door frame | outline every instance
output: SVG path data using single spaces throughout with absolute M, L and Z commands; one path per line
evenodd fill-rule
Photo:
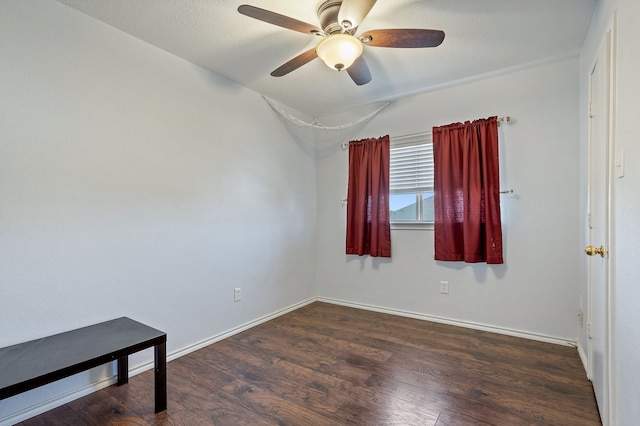
M 605 126 L 607 138 L 606 142 L 607 157 L 605 161 L 607 181 L 606 189 L 605 224 L 605 244 L 607 255 L 607 261 L 605 265 L 605 286 L 604 329 L 606 334 L 604 338 L 605 361 L 604 370 L 604 408 L 601 414 L 603 425 L 615 425 L 616 418 L 615 341 L 614 325 L 615 313 L 615 240 L 614 236 L 615 224 L 614 208 L 615 184 L 615 165 L 617 154 L 615 143 L 616 95 L 616 43 L 617 9 L 599 44 L 598 48 L 589 68 L 588 83 L 588 103 L 592 96 L 591 75 L 597 63 L 601 47 L 606 49 L 606 72 L 607 76 L 606 89 L 607 93 L 606 106 L 607 113 Z M 591 269 L 588 264 L 586 273 L 588 286 L 587 315 L 588 332 L 587 337 L 587 376 L 592 379 L 593 365 L 591 342 L 589 337 L 592 318 L 592 286 Z M 586 234 L 588 244 L 593 243 L 588 240 L 590 223 L 591 189 L 590 177 L 592 172 L 591 168 L 592 152 L 592 138 L 590 118 L 588 122 L 587 207 L 587 219 Z

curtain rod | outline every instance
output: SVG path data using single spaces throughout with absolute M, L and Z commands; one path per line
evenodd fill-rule
M 414 133 L 395 136 L 390 136 L 390 139 L 400 139 L 414 136 L 431 134 L 433 132 L 431 131 L 424 131 L 422 132 L 418 132 Z M 497 120 L 498 124 L 503 123 L 508 123 L 512 120 L 510 116 L 502 116 L 504 117 L 499 117 Z M 344 142 L 341 146 L 343 150 L 347 149 L 349 145 L 349 142 Z
M 433 132 L 431 131 L 424 131 L 422 132 L 418 132 L 414 133 L 395 136 L 390 136 L 390 139 L 396 139 L 426 134 L 430 134 Z M 507 123 L 511 121 L 511 117 L 509 116 L 498 117 L 497 121 L 499 124 L 502 123 Z

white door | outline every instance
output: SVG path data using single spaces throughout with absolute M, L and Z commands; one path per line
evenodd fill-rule
M 588 326 L 588 351 L 590 376 L 603 422 L 607 425 L 609 412 L 608 375 L 609 355 L 608 314 L 608 277 L 609 205 L 609 139 L 610 117 L 609 111 L 610 89 L 610 33 L 607 33 L 599 49 L 597 59 L 590 76 L 589 141 L 588 222 L 587 240 L 589 247 L 585 250 L 590 257 L 588 261 L 589 295 Z

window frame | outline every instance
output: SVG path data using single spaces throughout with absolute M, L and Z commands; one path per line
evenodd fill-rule
M 394 137 L 390 139 L 390 149 L 416 146 L 419 145 L 430 145 L 429 155 L 431 160 L 430 165 L 430 170 L 431 176 L 433 176 L 433 160 L 432 149 L 433 145 L 432 138 L 432 132 L 428 131 L 399 137 Z M 413 188 L 400 189 L 392 190 L 391 177 L 390 180 L 390 189 L 389 193 L 391 202 L 391 195 L 396 194 L 416 194 L 416 218 L 422 218 L 424 197 L 423 194 L 428 192 L 433 193 L 433 177 L 430 180 L 431 186 L 417 186 Z M 434 226 L 434 221 L 390 221 L 391 229 L 424 230 L 433 230 Z M 391 174 L 391 163 L 390 165 L 390 176 Z

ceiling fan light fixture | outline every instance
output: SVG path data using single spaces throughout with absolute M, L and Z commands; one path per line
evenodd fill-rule
M 364 48 L 363 43 L 353 35 L 341 33 L 337 33 L 329 35 L 321 40 L 316 47 L 316 53 L 324 62 L 329 68 L 340 71 L 348 68 L 362 55 Z

